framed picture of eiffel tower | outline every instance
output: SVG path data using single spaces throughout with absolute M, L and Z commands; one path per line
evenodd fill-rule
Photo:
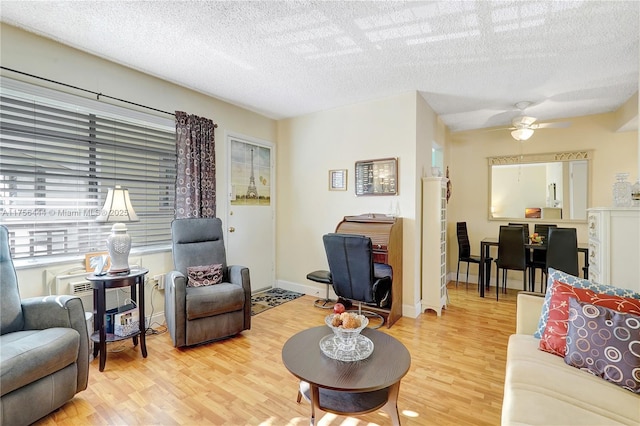
M 231 205 L 247 205 L 266 206 L 270 205 L 270 181 L 271 150 L 266 147 L 254 144 L 233 140 L 231 143 L 231 182 L 232 186 Z

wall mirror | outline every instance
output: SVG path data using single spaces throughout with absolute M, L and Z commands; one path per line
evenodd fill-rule
M 525 219 L 556 222 L 563 221 L 586 222 L 589 199 L 589 183 L 591 151 L 578 151 L 543 154 L 514 155 L 488 158 L 489 172 L 489 220 Z

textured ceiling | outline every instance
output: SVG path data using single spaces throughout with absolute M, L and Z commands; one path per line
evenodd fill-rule
M 1 21 L 277 119 L 297 116 L 417 89 L 453 132 L 508 124 L 518 113 L 513 104 L 520 101 L 533 102 L 526 114 L 547 120 L 614 111 L 638 91 L 640 1 L 351 1 L 347 2 L 309 1 L 286 2 L 176 1 L 0 1 Z

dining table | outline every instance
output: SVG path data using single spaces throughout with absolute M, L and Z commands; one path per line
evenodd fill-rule
M 479 266 L 480 284 L 480 297 L 485 297 L 485 289 L 490 289 L 490 268 L 485 268 L 485 259 L 489 258 L 491 247 L 498 247 L 499 243 L 499 239 L 495 237 L 484 237 L 480 243 L 480 262 Z M 578 252 L 583 254 L 584 258 L 584 278 L 588 278 L 588 264 L 589 252 L 587 243 L 578 243 Z M 524 245 L 526 249 L 530 251 L 535 250 L 547 250 L 547 244 L 541 243 L 528 242 Z

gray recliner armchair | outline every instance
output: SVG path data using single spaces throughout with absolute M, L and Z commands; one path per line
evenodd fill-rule
M 174 347 L 190 346 L 235 335 L 251 327 L 251 289 L 249 269 L 238 265 L 227 265 L 221 220 L 217 218 L 189 218 L 173 220 L 172 225 L 173 258 L 175 270 L 167 273 L 165 291 L 165 318 Z M 222 283 L 198 287 L 187 287 L 188 278 L 187 267 L 222 264 Z
M 75 394 L 87 388 L 89 369 L 89 341 L 84 309 L 80 298 L 71 296 L 51 296 L 20 299 L 16 273 L 10 253 L 8 230 L 5 226 L 0 227 L 0 425 L 28 425 L 57 409 L 73 398 Z

